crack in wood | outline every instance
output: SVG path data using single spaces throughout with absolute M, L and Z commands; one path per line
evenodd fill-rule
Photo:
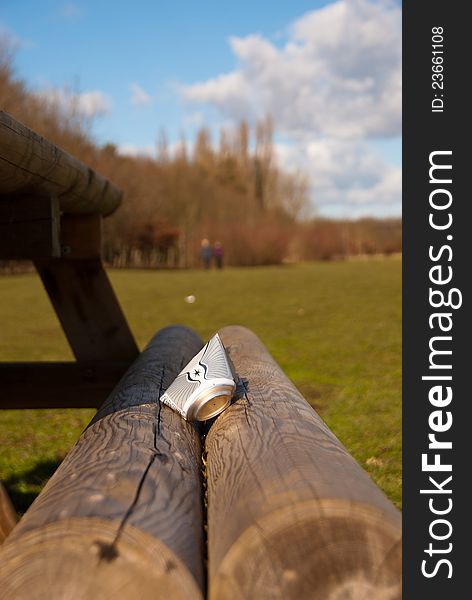
M 98 541 L 96 543 L 100 550 L 99 557 L 99 561 L 106 560 L 104 561 L 110 562 L 116 559 L 119 554 L 117 547 L 118 542 L 121 536 L 125 526 L 132 514 L 139 500 L 144 484 L 146 478 L 156 458 L 163 455 L 157 448 L 157 428 L 155 424 L 153 425 L 154 439 L 154 448 L 150 458 L 138 484 L 133 500 L 122 519 L 116 533 L 114 540 L 109 544 Z
M 250 428 L 251 424 L 249 419 L 248 408 L 252 406 L 252 402 L 249 399 L 248 392 L 249 390 L 247 384 L 248 384 L 248 380 L 244 378 L 238 376 L 238 380 L 236 385 L 235 396 L 234 402 L 244 397 L 245 401 L 242 405 L 244 410 L 246 422 Z
M 157 448 L 157 440 L 158 434 L 156 425 L 153 423 L 154 443 L 154 447 L 151 455 L 137 486 L 133 500 L 122 518 L 117 530 L 114 540 L 109 544 L 99 541 L 95 544 L 100 548 L 99 561 L 106 560 L 104 561 L 110 562 L 116 559 L 119 554 L 117 546 L 124 529 L 138 503 L 147 476 L 155 460 L 164 456 L 161 451 Z
M 153 425 L 153 448 L 151 456 L 137 486 L 134 498 L 123 517 L 118 527 L 114 540 L 109 544 L 99 541 L 95 542 L 99 549 L 99 561 L 104 560 L 110 562 L 116 559 L 119 554 L 117 548 L 117 544 L 125 527 L 138 503 L 140 495 L 144 485 L 145 480 L 156 458 L 158 458 L 165 464 L 168 460 L 166 456 L 159 450 L 157 445 L 159 436 L 170 448 L 170 443 L 161 432 L 162 416 L 161 418 L 162 404 L 160 399 L 162 393 L 165 374 L 165 365 L 163 365 L 159 382 L 159 386 L 156 407 L 157 408 L 156 421 Z
M 208 497 L 207 474 L 207 461 L 206 459 L 207 453 L 205 445 L 205 435 L 201 435 L 202 443 L 201 466 L 203 501 L 203 512 L 202 516 L 203 520 L 203 554 L 202 558 L 204 566 L 203 574 L 204 578 L 204 590 L 207 590 L 208 586 Z

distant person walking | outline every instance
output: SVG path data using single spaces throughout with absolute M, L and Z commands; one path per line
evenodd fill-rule
M 223 268 L 223 263 L 224 249 L 222 243 L 218 241 L 216 241 L 214 245 L 214 250 L 213 254 L 215 258 L 216 266 L 219 270 Z
M 213 249 L 208 239 L 204 238 L 201 242 L 201 246 L 200 255 L 203 265 L 204 269 L 209 269 L 211 264 L 211 260 L 213 256 Z

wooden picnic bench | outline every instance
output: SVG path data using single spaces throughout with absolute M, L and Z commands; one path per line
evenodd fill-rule
M 219 331 L 241 385 L 238 399 L 204 429 L 185 420 L 158 400 L 182 368 L 204 345 L 198 334 L 185 326 L 173 325 L 158 332 L 140 355 L 103 269 L 96 246 L 94 258 L 79 256 L 87 245 L 86 232 L 66 255 L 61 249 L 68 237 L 62 225 L 83 217 L 89 232 L 97 232 L 96 221 L 116 207 L 110 203 L 102 213 L 97 195 L 89 202 L 79 200 L 89 187 L 80 184 L 76 202 L 61 204 L 60 188 L 46 189 L 43 179 L 55 181 L 55 164 L 74 165 L 58 154 L 62 152 L 3 114 L 0 120 L 0 164 L 7 159 L 9 166 L 0 168 L 0 191 L 4 181 L 12 181 L 3 201 L 11 218 L 0 221 L 0 227 L 18 229 L 22 236 L 34 228 L 46 256 L 33 258 L 76 356 L 77 363 L 3 365 L 0 370 L 1 407 L 40 406 L 99 406 L 98 412 L 33 504 L 9 535 L 0 550 L 0 589 L 5 600 L 73 598 L 174 599 L 246 599 L 395 600 L 401 597 L 401 515 L 312 409 L 251 330 L 234 325 Z M 59 206 L 59 214 L 36 229 L 28 219 L 35 204 L 35 180 L 40 184 L 44 206 Z M 7 148 L 26 144 L 14 164 Z M 33 173 L 14 186 L 16 168 Z M 105 326 L 100 320 L 108 301 L 113 308 Z M 95 381 L 82 377 L 82 368 L 95 369 Z M 112 185 L 97 184 L 98 195 L 111 193 Z M 88 207 L 87 218 L 74 212 L 74 206 Z M 94 173 L 87 180 L 102 182 Z M 18 213 L 16 192 L 23 209 Z M 17 240 L 20 234 L 12 233 L 9 240 Z M 44 156 L 44 164 L 32 157 Z M 28 388 L 22 377 L 29 376 Z M 119 201 L 118 190 L 111 195 Z
M 77 363 L 0 363 L 0 408 L 98 407 L 138 354 L 138 349 L 102 264 L 101 255 L 101 224 L 103 218 L 113 213 L 120 205 L 122 193 L 113 184 L 65 152 L 15 120 L 4 112 L 0 112 L 0 259 L 31 259 L 40 276 L 76 359 Z

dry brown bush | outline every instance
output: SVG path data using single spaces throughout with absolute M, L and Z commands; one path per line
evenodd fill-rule
M 400 218 L 377 219 L 373 218 L 364 218 L 357 220 L 316 219 L 299 225 L 295 242 L 292 246 L 292 251 L 299 260 L 328 260 L 358 255 L 389 254 L 402 252 L 402 224 Z

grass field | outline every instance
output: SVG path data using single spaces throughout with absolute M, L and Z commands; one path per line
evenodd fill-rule
M 186 271 L 166 272 L 144 271 L 111 271 L 110 277 L 141 348 L 159 328 L 172 323 L 185 323 L 206 338 L 226 324 L 242 324 L 255 331 L 298 387 L 352 454 L 397 505 L 401 506 L 401 261 L 396 259 L 360 262 L 337 262 L 278 267 L 227 269 L 221 272 Z M 24 511 L 55 469 L 93 415 L 92 410 L 0 411 L 0 480 L 4 481 L 18 511 Z M 0 360 L 68 360 L 73 358 L 38 278 L 34 275 L 0 276 Z M 190 294 L 197 298 L 193 304 L 186 303 L 184 298 Z

